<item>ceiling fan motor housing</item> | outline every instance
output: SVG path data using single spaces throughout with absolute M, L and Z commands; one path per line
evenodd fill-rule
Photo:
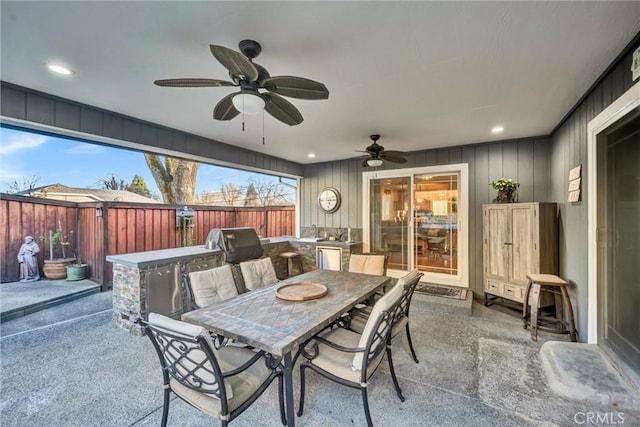
M 239 46 L 240 52 L 242 52 L 247 58 L 252 59 L 258 56 L 261 52 L 261 46 L 258 42 L 251 40 L 246 39 L 239 42 Z

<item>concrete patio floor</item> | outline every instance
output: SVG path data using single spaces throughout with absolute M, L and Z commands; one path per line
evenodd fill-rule
M 542 344 L 548 341 L 567 342 L 566 337 L 541 333 L 538 343 L 531 341 L 529 331 L 525 331 L 518 316 L 473 303 L 473 316 L 466 315 L 448 299 L 415 294 L 411 310 L 412 335 L 420 363 L 412 362 L 404 335 L 394 343 L 394 360 L 401 387 L 407 400 L 402 404 L 396 397 L 385 360 L 370 386 L 369 398 L 373 421 L 376 426 L 567 426 L 586 423 L 589 413 L 600 417 L 599 425 L 640 425 L 640 411 L 590 400 L 584 395 L 567 396 L 556 394 L 547 379 L 540 354 Z M 148 338 L 133 336 L 111 324 L 111 292 L 93 294 L 0 324 L 0 426 L 156 426 L 160 423 L 162 403 L 161 373 L 156 355 Z M 304 415 L 295 419 L 299 426 L 365 426 L 360 393 L 355 390 L 336 385 L 310 372 L 308 379 Z M 273 385 L 254 405 L 231 424 L 237 426 L 280 426 L 275 389 Z M 169 426 L 210 426 L 218 423 L 174 397 L 169 414 Z M 600 373 L 585 360 L 585 369 L 594 384 Z M 629 403 L 634 404 L 634 391 L 616 383 L 616 391 L 629 395 Z M 296 369 L 296 403 L 299 388 Z

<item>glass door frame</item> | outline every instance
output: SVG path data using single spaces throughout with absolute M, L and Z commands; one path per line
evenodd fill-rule
M 598 160 L 597 149 L 598 135 L 634 109 L 640 107 L 640 83 L 639 81 L 587 124 L 587 204 L 588 208 L 587 233 L 588 287 L 587 306 L 587 344 L 598 344 L 602 329 L 603 322 L 602 297 L 600 296 L 602 280 L 598 273 L 599 259 L 603 256 L 600 243 L 603 239 L 598 230 L 598 219 L 602 212 L 603 207 L 598 205 L 598 192 L 602 184 L 598 182 L 597 165 Z
M 363 232 L 363 252 L 370 252 L 370 199 L 371 181 L 376 179 L 395 178 L 409 178 L 410 197 L 408 197 L 409 207 L 407 218 L 407 245 L 406 250 L 408 255 L 409 265 L 413 268 L 415 263 L 413 247 L 414 237 L 413 197 L 414 187 L 414 175 L 459 174 L 458 191 L 458 212 L 457 216 L 458 244 L 458 271 L 456 275 L 449 275 L 425 272 L 423 280 L 434 283 L 469 288 L 469 176 L 467 163 L 453 164 L 363 172 L 362 180 Z M 405 272 L 399 270 L 388 270 L 388 276 L 399 276 Z

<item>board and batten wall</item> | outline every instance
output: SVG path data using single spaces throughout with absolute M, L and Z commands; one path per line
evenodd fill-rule
M 482 204 L 490 203 L 497 193 L 487 184 L 502 177 L 515 178 L 521 183 L 519 190 L 519 200 L 523 202 L 544 202 L 550 199 L 550 139 L 546 137 L 534 137 L 506 141 L 482 143 L 459 147 L 418 151 L 409 153 L 407 164 L 399 165 L 387 163 L 377 170 L 399 169 L 460 163 L 467 163 L 469 167 L 469 224 L 470 230 L 469 239 L 470 289 L 479 294 L 482 294 L 483 265 L 482 240 Z M 321 228 L 346 227 L 362 228 L 362 173 L 374 169 L 362 167 L 362 158 L 305 165 L 301 190 L 301 227 L 309 227 L 314 224 Z M 342 201 L 340 209 L 332 214 L 326 214 L 319 209 L 317 199 L 319 192 L 325 187 L 334 187 L 340 191 Z
M 0 85 L 2 95 L 0 99 L 0 115 L 11 125 L 64 137 L 77 139 L 82 141 L 117 146 L 185 158 L 202 162 L 290 176 L 300 176 L 303 168 L 300 164 L 167 127 L 77 102 L 33 90 L 2 81 Z
M 551 135 L 551 201 L 558 203 L 559 213 L 559 263 L 560 275 L 571 283 L 569 290 L 574 307 L 578 331 L 582 333 L 579 339 L 586 342 L 588 295 L 588 217 L 587 194 L 589 184 L 586 179 L 587 175 L 587 126 L 590 121 L 633 86 L 631 68 L 633 51 L 640 46 L 640 33 L 634 39 L 592 89 L 586 93 L 582 100 L 574 109 L 558 126 Z M 581 201 L 574 203 L 567 203 L 568 176 L 570 169 L 582 164 L 582 194 Z

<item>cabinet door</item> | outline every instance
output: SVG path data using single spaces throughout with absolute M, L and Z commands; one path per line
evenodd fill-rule
M 510 207 L 511 238 L 509 248 L 509 257 L 511 261 L 509 274 L 510 282 L 525 285 L 528 283 L 527 274 L 539 272 L 538 259 L 538 235 L 536 215 L 536 210 L 535 206 L 526 204 L 520 205 L 515 204 Z
M 320 269 L 340 271 L 342 270 L 342 252 L 341 248 L 317 247 L 317 268 Z
M 149 268 L 145 273 L 145 285 L 147 296 L 146 300 L 147 304 L 146 313 L 154 312 L 169 316 L 175 316 L 183 310 L 183 304 L 180 280 L 180 264 L 172 264 L 170 265 Z
M 484 257 L 485 273 L 486 277 L 503 281 L 508 281 L 508 261 L 505 243 L 509 242 L 509 232 L 507 210 L 507 206 L 493 205 L 491 206 L 485 206 L 484 215 L 484 227 L 483 231 L 484 235 Z

